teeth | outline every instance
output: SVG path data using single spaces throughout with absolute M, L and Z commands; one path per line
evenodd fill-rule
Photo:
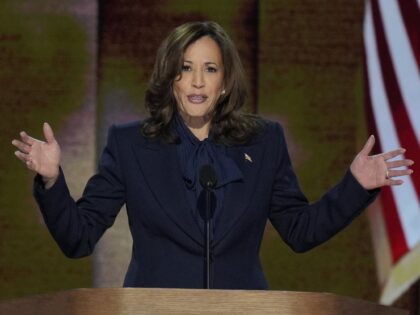
M 191 102 L 193 102 L 200 103 L 205 101 L 206 99 L 206 97 L 201 95 L 193 95 L 188 97 Z

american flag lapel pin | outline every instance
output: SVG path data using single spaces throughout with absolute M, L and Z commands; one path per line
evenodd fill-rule
M 245 160 L 246 160 L 252 163 L 253 162 L 251 157 L 246 153 L 244 153 L 244 156 Z

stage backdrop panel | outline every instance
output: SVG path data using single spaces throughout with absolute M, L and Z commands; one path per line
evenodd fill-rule
M 63 255 L 47 230 L 32 196 L 32 180 L 33 176 L 20 161 L 15 158 L 11 140 L 19 136 L 19 131 L 24 130 L 37 137 L 42 137 L 42 123 L 47 120 L 54 129 L 63 151 L 63 168 L 74 197 L 80 196 L 85 182 L 94 169 L 94 129 L 95 89 L 96 19 L 97 9 L 94 1 L 23 1 L 1 0 L 0 5 L 0 116 L 2 120 L 0 127 L 0 146 L 2 150 L 0 157 L 0 299 L 71 288 L 91 286 L 91 274 L 90 259 L 70 260 Z
M 260 1 L 259 60 L 259 113 L 279 121 L 284 127 L 292 161 L 303 189 L 310 201 L 315 201 L 344 175 L 353 158 L 367 138 L 364 125 L 361 69 L 363 1 L 273 1 Z M 375 301 L 378 297 L 370 233 L 364 213 L 347 228 L 327 243 L 307 253 L 295 254 L 280 240 L 275 229 L 268 225 L 263 246 L 262 259 L 271 287 L 278 289 L 331 292 Z

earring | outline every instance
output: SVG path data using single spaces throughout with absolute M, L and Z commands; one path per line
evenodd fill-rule
M 226 92 L 224 88 L 221 92 L 221 95 L 224 95 Z

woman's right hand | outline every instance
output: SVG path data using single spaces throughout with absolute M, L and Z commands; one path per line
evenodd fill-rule
M 36 172 L 42 176 L 45 186 L 48 190 L 56 181 L 59 174 L 59 168 L 61 156 L 61 150 L 59 145 L 54 136 L 52 129 L 48 123 L 43 123 L 43 131 L 46 142 L 31 137 L 23 131 L 20 134 L 21 140 L 13 139 L 12 144 L 19 149 L 14 153 L 20 160 L 26 164 L 27 168 Z

